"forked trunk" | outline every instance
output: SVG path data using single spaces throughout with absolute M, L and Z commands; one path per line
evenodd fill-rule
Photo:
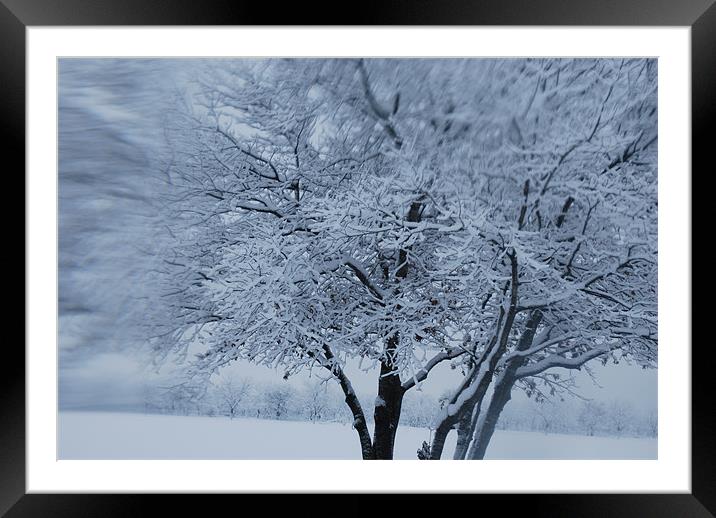
M 502 411 L 511 398 L 511 391 L 516 379 L 511 375 L 501 377 L 497 384 L 489 405 L 484 415 L 479 419 L 474 427 L 474 436 L 467 458 L 473 460 L 480 460 L 484 459 L 487 447 L 493 435 L 500 415 Z
M 437 428 L 433 441 L 430 458 L 432 460 L 440 460 L 443 452 L 445 441 L 449 432 L 456 424 L 460 423 L 463 417 L 467 417 L 468 423 L 474 411 L 479 412 L 479 408 L 489 386 L 490 376 L 483 376 L 475 381 L 471 385 L 475 384 L 472 396 L 465 401 L 454 415 L 446 415 Z M 468 430 L 468 435 L 472 435 Z
M 477 421 L 480 415 L 482 403 L 482 398 L 476 404 L 474 408 L 468 411 L 463 417 L 460 422 L 460 426 L 458 430 L 458 440 L 455 451 L 453 456 L 453 460 L 465 460 L 473 436 Z
M 472 441 L 467 458 L 473 460 L 483 460 L 486 450 L 493 435 L 500 415 L 504 408 L 511 398 L 512 388 L 517 380 L 516 372 L 526 361 L 526 357 L 518 357 L 510 362 L 497 379 L 492 397 L 484 415 L 480 416 L 472 426 Z M 537 310 L 531 312 L 526 325 L 525 331 L 517 345 L 517 351 L 527 351 L 532 345 L 538 327 L 542 320 L 543 315 L 541 311 Z

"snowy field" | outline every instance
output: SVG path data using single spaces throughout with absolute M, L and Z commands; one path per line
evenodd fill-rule
M 360 459 L 360 453 L 356 433 L 350 425 L 238 418 L 154 415 L 125 413 L 73 412 L 59 412 L 59 459 Z M 655 459 L 657 455 L 657 440 L 648 438 L 610 438 L 497 430 L 485 456 L 489 459 Z M 430 440 L 430 430 L 401 426 L 396 441 L 395 458 L 413 460 L 423 440 Z M 445 452 L 451 456 L 456 439 L 452 432 L 446 444 Z

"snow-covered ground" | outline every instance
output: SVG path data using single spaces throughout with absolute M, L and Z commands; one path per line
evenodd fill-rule
M 59 415 L 59 459 L 359 459 L 360 455 L 356 433 L 350 425 L 238 418 L 155 415 L 120 413 L 61 411 Z M 596 437 L 511 431 L 496 431 L 486 454 L 487 459 L 655 459 L 657 455 L 657 439 Z M 416 459 L 416 451 L 424 440 L 430 440 L 430 430 L 401 426 L 396 439 L 395 459 Z M 454 448 L 455 438 L 451 432 L 444 451 L 450 455 Z

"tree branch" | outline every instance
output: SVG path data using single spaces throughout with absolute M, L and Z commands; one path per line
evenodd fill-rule
M 378 119 L 382 121 L 383 127 L 385 131 L 399 150 L 402 146 L 403 140 L 397 133 L 394 126 L 391 121 L 391 115 L 390 111 L 380 105 L 375 96 L 370 85 L 364 60 L 362 58 L 358 60 L 358 67 L 365 96 L 373 113 Z
M 525 366 L 517 370 L 516 377 L 521 378 L 532 376 L 539 374 L 550 368 L 559 367 L 579 370 L 586 362 L 609 352 L 610 348 L 607 346 L 600 346 L 585 352 L 574 358 L 567 358 L 559 356 L 551 356 L 537 362 Z
M 352 258 L 346 257 L 343 263 L 351 269 L 359 280 L 369 291 L 372 295 L 382 303 L 385 297 L 382 291 L 379 287 L 372 283 L 366 271 Z
M 406 391 L 423 381 L 428 377 L 430 371 L 436 366 L 443 361 L 455 358 L 467 352 L 465 349 L 458 348 L 454 348 L 449 350 L 438 353 L 425 364 L 425 366 L 402 384 L 403 391 Z

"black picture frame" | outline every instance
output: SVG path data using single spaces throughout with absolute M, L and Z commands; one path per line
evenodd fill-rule
M 0 130 L 5 159 L 6 178 L 21 178 L 25 165 L 25 30 L 27 26 L 102 25 L 528 25 L 691 26 L 692 103 L 692 170 L 707 175 L 713 168 L 708 157 L 713 146 L 709 131 L 716 106 L 716 5 L 713 0 L 491 0 L 487 1 L 441 0 L 366 1 L 342 6 L 342 15 L 336 2 L 298 2 L 278 8 L 270 2 L 173 0 L 0 0 Z M 690 494 L 554 494 L 525 495 L 468 495 L 473 502 L 453 502 L 465 505 L 506 504 L 509 497 L 509 510 L 550 517 L 603 516 L 698 517 L 716 516 L 716 431 L 711 363 L 713 344 L 693 341 L 692 352 L 692 489 Z M 18 341 L 6 339 L 2 351 L 0 386 L 0 513 L 9 517 L 32 516 L 140 516 L 151 513 L 149 503 L 161 500 L 162 514 L 189 510 L 194 504 L 206 509 L 206 495 L 201 496 L 203 504 L 182 495 L 133 495 L 25 494 L 25 354 Z M 346 495 L 340 506 L 366 506 L 365 495 Z M 18 199 L 17 190 L 6 187 L 6 194 Z M 8 243 L 8 255 L 19 255 Z M 256 500 L 249 505 L 265 505 Z M 23 270 L 26 258 L 23 246 Z M 691 216 L 695 224 L 701 219 Z

